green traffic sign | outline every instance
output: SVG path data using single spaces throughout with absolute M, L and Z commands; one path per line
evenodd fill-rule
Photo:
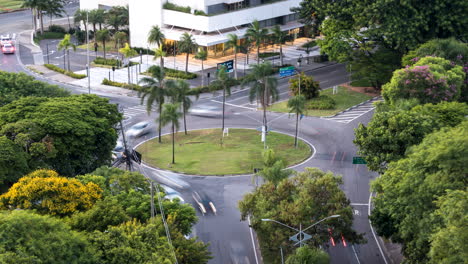
M 363 157 L 353 157 L 353 164 L 367 164 L 367 163 Z

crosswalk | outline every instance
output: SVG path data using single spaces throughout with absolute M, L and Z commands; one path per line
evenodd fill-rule
M 124 120 L 126 120 L 130 119 L 135 116 L 145 113 L 145 114 L 147 113 L 146 106 L 144 105 L 139 105 L 135 106 L 126 108 L 123 109 Z
M 382 97 L 378 96 L 366 102 L 351 108 L 343 112 L 337 114 L 331 117 L 322 117 L 322 119 L 330 120 L 333 121 L 341 123 L 347 124 L 367 113 L 371 111 L 375 108 L 374 103 L 378 101 L 382 101 Z

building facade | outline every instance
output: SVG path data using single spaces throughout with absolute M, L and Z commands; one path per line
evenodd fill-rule
M 298 20 L 296 14 L 289 10 L 293 7 L 297 7 L 302 0 L 173 0 L 80 0 L 81 9 L 105 8 L 116 5 L 128 5 L 130 21 L 130 42 L 133 47 L 148 47 L 147 39 L 148 33 L 153 25 L 158 25 L 165 35 L 169 45 L 178 40 L 184 32 L 190 32 L 199 46 L 207 47 L 210 56 L 219 52 L 224 52 L 223 45 L 228 39 L 227 34 L 234 34 L 242 38 L 248 28 L 254 20 L 259 20 L 261 27 L 271 27 L 278 24 L 283 31 L 296 35 L 303 26 Z

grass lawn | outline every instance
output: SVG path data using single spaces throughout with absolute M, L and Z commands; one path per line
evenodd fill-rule
M 305 114 L 309 116 L 328 116 L 333 115 L 350 107 L 358 104 L 372 98 L 373 97 L 362 93 L 351 91 L 345 88 L 340 86 L 337 94 L 333 95 L 332 93 L 332 89 L 327 89 L 320 92 L 320 95 L 326 95 L 334 99 L 336 103 L 335 109 L 325 110 L 318 110 L 308 109 Z M 289 109 L 287 107 L 287 101 L 277 103 L 273 104 L 268 110 L 272 111 L 281 112 L 289 112 Z
M 117 53 L 119 48 L 115 48 L 115 41 L 113 40 L 108 40 L 110 41 L 106 41 L 106 53 L 108 52 L 112 52 Z M 95 51 L 94 48 L 94 41 L 90 40 L 89 45 L 89 50 L 93 52 Z M 103 52 L 103 49 L 102 42 L 98 42 L 98 50 L 99 52 Z M 87 49 L 87 45 L 86 43 L 78 46 L 77 47 L 77 48 L 86 50 Z M 121 46 L 125 45 L 121 43 L 120 43 Z
M 176 133 L 175 150 L 175 164 L 171 164 L 172 158 L 172 146 L 171 135 L 163 136 L 161 145 L 156 138 L 139 146 L 137 150 L 142 154 L 144 162 L 156 167 L 189 174 L 206 175 L 244 174 L 253 173 L 253 168 L 262 168 L 262 158 L 263 144 L 260 140 L 261 136 L 259 131 L 246 129 L 229 129 L 229 136 L 225 136 L 223 147 L 220 144 L 221 129 L 209 129 L 203 130 L 189 131 L 187 136 L 182 132 Z M 287 135 L 271 132 L 267 137 L 267 142 L 269 147 L 275 150 L 277 157 L 283 160 L 288 166 L 299 163 L 307 158 L 311 155 L 311 148 L 305 142 L 299 141 L 299 145 L 297 149 L 294 148 L 294 138 Z
M 368 80 L 364 79 L 359 79 L 361 80 L 353 80 L 350 84 L 351 86 L 358 87 L 368 87 L 372 86 Z
M 22 0 L 0 0 L 0 13 L 5 12 L 16 10 L 21 8 L 21 4 L 22 5 L 24 1 Z

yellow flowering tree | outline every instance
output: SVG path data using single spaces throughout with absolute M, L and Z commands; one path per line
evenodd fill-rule
M 87 210 L 91 208 L 97 200 L 101 198 L 102 190 L 98 185 L 92 183 L 82 184 L 79 180 L 59 176 L 56 172 L 48 170 L 38 170 L 23 177 L 15 184 L 10 188 L 8 192 L 0 196 L 0 208 L 5 209 L 34 209 L 40 213 L 63 216 L 71 215 L 73 212 Z

